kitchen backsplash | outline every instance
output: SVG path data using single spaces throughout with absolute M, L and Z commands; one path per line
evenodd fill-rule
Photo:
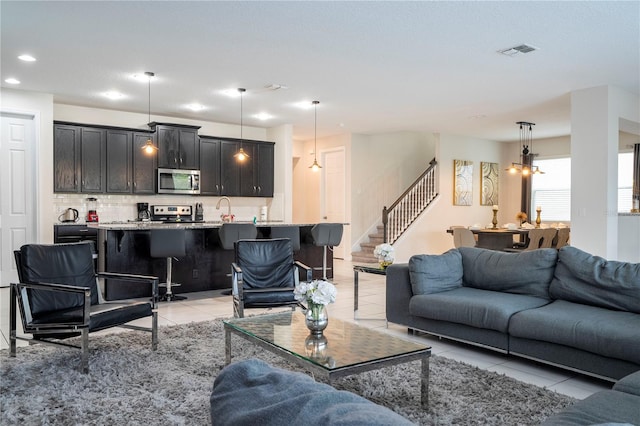
M 78 223 L 84 223 L 86 218 L 88 206 L 87 197 L 97 197 L 96 207 L 100 222 L 124 222 L 137 219 L 137 202 L 147 202 L 150 206 L 157 205 L 192 205 L 195 212 L 195 203 L 203 203 L 204 221 L 211 221 L 219 220 L 222 213 L 227 214 L 227 202 L 222 202 L 220 209 L 216 210 L 216 205 L 220 197 L 199 196 L 201 197 L 172 195 L 168 196 L 155 195 L 151 196 L 100 194 L 95 195 L 87 194 L 54 194 L 53 213 L 57 224 L 57 218 L 68 208 L 78 209 L 79 215 Z M 272 199 L 231 197 L 231 211 L 237 221 L 250 221 L 255 217 L 259 219 L 262 206 L 271 207 Z M 278 219 L 268 216 L 269 220 Z

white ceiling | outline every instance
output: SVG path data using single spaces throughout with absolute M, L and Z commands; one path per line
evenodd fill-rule
M 640 94 L 640 1 L 531 2 L 235 2 L 177 1 L 118 2 L 114 1 L 42 2 L 0 1 L 1 28 L 1 86 L 53 94 L 57 103 L 148 113 L 147 84 L 130 79 L 131 74 L 152 71 L 158 75 L 151 88 L 151 113 L 226 123 L 240 123 L 240 102 L 218 94 L 221 89 L 245 87 L 244 124 L 265 127 L 293 123 L 295 139 L 313 138 L 313 110 L 302 110 L 293 106 L 296 102 L 318 100 L 318 136 L 349 132 L 368 134 L 408 130 L 450 133 L 499 140 L 514 140 L 519 136 L 515 121 L 535 121 L 534 138 L 570 134 L 570 91 L 610 84 L 633 93 Z M 524 43 L 539 47 L 538 51 L 514 57 L 501 56 L 497 51 Z M 101 93 L 114 89 L 128 96 L 116 102 L 103 98 Z M 199 102 L 209 108 L 198 113 L 184 109 L 184 104 Z M 275 118 L 263 123 L 250 115 L 265 111 Z M 25 52 L 37 57 L 37 62 L 25 63 L 16 58 Z M 12 76 L 23 82 L 16 87 L 3 81 Z M 271 83 L 289 87 L 273 91 L 264 88 Z

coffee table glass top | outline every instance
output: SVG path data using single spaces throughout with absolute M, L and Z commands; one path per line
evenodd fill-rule
M 225 325 L 245 334 L 252 336 L 324 368 L 329 371 L 408 354 L 428 351 L 430 347 L 402 339 L 379 331 L 329 317 L 329 326 L 324 331 L 323 336 L 319 338 L 312 336 L 306 326 L 303 313 L 296 311 L 242 318 L 235 318 L 224 321 Z

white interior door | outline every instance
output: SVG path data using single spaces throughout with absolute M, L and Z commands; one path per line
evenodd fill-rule
M 0 199 L 1 203 L 0 214 L 0 281 L 3 285 L 7 285 L 11 282 L 17 282 L 17 274 L 12 252 L 24 244 L 36 241 L 36 227 L 35 148 L 34 117 L 2 112 L 1 117 L 0 148 L 0 158 L 3 164 L 0 170 Z
M 346 198 L 345 163 L 345 150 L 328 151 L 322 154 L 322 169 L 323 173 L 322 190 L 322 204 L 323 218 L 326 222 L 345 223 Z M 344 243 L 345 239 L 343 235 L 342 243 L 334 248 L 333 254 L 335 258 L 345 259 L 345 254 Z

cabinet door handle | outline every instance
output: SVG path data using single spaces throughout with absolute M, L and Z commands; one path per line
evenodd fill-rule
M 219 185 L 217 184 L 215 186 L 217 192 L 219 189 Z
M 128 189 L 131 185 L 129 180 L 127 183 L 127 187 Z
M 134 188 L 137 188 L 137 182 L 134 182 L 133 184 Z

